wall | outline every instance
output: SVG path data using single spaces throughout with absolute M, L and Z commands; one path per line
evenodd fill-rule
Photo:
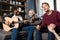
M 34 9 L 35 11 L 34 1 L 36 0 L 28 0 L 28 11 L 30 9 Z
M 60 0 L 56 0 L 56 2 L 57 10 L 60 11 Z
M 36 7 L 37 11 L 36 9 L 38 15 L 41 17 L 44 13 L 43 9 L 42 8 L 42 3 L 45 2 L 49 3 L 51 11 L 52 10 L 54 10 L 54 4 L 53 0 L 36 0 Z

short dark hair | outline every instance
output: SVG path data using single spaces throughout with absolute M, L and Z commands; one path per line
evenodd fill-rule
M 50 6 L 47 2 L 43 2 L 45 3 L 42 3 L 42 5 L 45 4 L 49 6 Z
M 18 7 L 17 6 L 13 6 L 12 11 L 13 9 L 13 11 L 18 9 Z

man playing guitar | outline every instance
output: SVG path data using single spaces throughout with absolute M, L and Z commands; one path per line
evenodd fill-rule
M 12 30 L 11 39 L 12 40 L 17 40 L 18 27 L 20 27 L 18 22 L 20 21 L 20 22 L 22 21 L 25 23 L 28 21 L 26 20 L 23 21 L 23 18 L 19 15 L 19 10 L 18 12 L 17 7 L 14 7 L 13 13 L 15 13 L 4 18 L 5 20 L 5 24 L 4 22 L 3 27 L 4 31 L 8 31 Z M 27 40 L 31 40 L 32 39 L 32 35 L 34 30 L 34 27 L 30 26 L 25 26 L 27 27 L 22 26 L 21 30 L 22 28 L 22 31 L 28 31 Z

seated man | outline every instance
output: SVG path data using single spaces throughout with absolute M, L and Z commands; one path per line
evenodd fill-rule
M 53 28 L 52 26 L 54 25 L 50 24 L 51 26 L 48 27 L 49 31 L 53 33 L 57 39 L 58 40 L 60 40 L 60 36 L 57 34 L 55 30 L 54 31 L 55 25 Z
M 25 20 L 29 21 L 28 22 L 27 25 L 24 26 L 33 26 L 35 28 L 36 34 L 36 40 L 40 40 L 40 30 L 37 29 L 37 26 L 40 26 L 37 24 L 41 23 L 41 19 L 36 15 L 33 9 L 31 9 L 28 11 L 29 13 L 25 15 Z
M 33 33 L 34 29 L 34 27 L 30 26 L 24 26 L 20 27 L 19 24 L 19 22 L 22 22 L 22 20 L 24 24 L 25 22 L 26 24 L 26 20 L 23 21 L 23 20 L 21 16 L 20 14 L 19 16 L 19 10 L 18 12 L 17 7 L 14 7 L 13 14 L 9 15 L 10 16 L 5 17 L 5 23 L 3 25 L 4 30 L 7 31 L 12 31 L 11 38 L 11 40 L 17 40 L 17 35 L 19 31 L 18 32 L 18 28 L 19 26 L 21 30 L 24 31 L 28 31 L 27 39 L 25 40 L 31 40 L 32 38 Z
M 42 2 L 42 7 L 45 12 L 45 14 L 43 16 L 42 20 L 42 24 L 38 26 L 40 26 L 40 31 L 41 33 L 41 28 L 47 27 L 45 28 L 47 28 L 48 36 L 48 40 L 55 40 L 55 38 L 52 32 L 51 33 L 48 29 L 49 26 L 54 27 L 55 27 L 56 32 L 60 32 L 57 30 L 60 29 L 60 12 L 54 10 L 50 10 L 50 5 L 48 3 L 44 2 L 43 4 Z M 51 26 L 51 24 L 52 24 L 52 25 Z M 38 29 L 39 31 L 39 28 Z

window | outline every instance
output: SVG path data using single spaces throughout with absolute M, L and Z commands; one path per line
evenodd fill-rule
M 60 0 L 56 0 L 56 2 L 57 10 L 60 11 Z
M 49 3 L 51 11 L 52 10 L 54 10 L 54 1 L 52 0 L 36 0 L 36 10 L 38 15 L 41 16 L 45 13 L 44 12 L 42 9 L 42 7 L 41 7 L 43 2 L 45 2 Z

